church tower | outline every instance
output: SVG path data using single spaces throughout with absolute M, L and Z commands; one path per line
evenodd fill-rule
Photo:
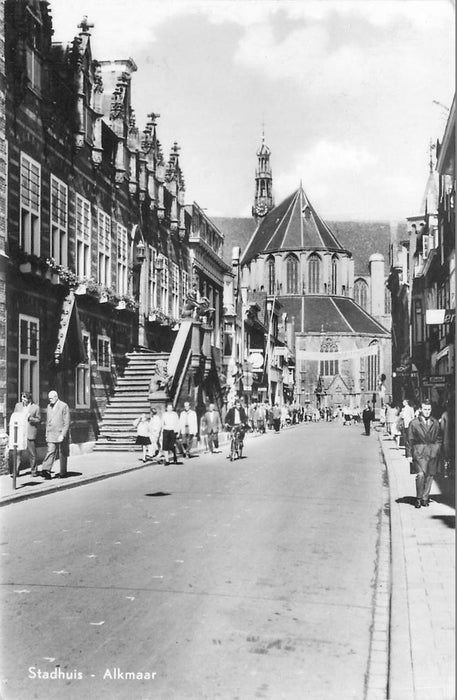
M 274 207 L 274 203 L 272 191 L 272 173 L 270 161 L 271 150 L 266 146 L 263 132 L 262 137 L 262 143 L 257 152 L 258 162 L 255 175 L 255 191 L 254 204 L 252 210 L 252 214 L 255 218 L 257 223 Z

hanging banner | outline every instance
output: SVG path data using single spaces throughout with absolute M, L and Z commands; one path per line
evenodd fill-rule
M 296 360 L 312 360 L 316 361 L 333 360 L 339 360 L 359 358 L 368 356 L 377 355 L 379 350 L 379 345 L 372 345 L 365 348 L 356 349 L 345 351 L 329 352 L 298 350 L 296 354 Z

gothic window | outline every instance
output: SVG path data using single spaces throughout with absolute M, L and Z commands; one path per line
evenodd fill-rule
M 338 257 L 333 255 L 331 265 L 331 294 L 336 296 L 337 292 L 337 275 L 338 261 Z
M 365 310 L 368 311 L 368 286 L 365 280 L 361 279 L 357 279 L 354 284 L 354 298 L 356 302 L 360 306 Z
M 269 258 L 267 263 L 268 269 L 268 293 L 272 296 L 275 292 L 275 262 L 274 258 Z
M 18 397 L 23 391 L 31 392 L 34 398 L 37 399 L 39 395 L 39 319 L 21 314 L 19 316 L 19 356 L 18 360 L 19 370 L 19 378 Z
M 287 257 L 286 269 L 287 275 L 287 294 L 298 294 L 298 260 L 295 256 L 291 255 Z
M 376 354 L 370 355 L 367 358 L 367 391 L 374 392 L 377 390 L 377 383 L 379 372 L 379 348 L 378 346 Z M 373 340 L 370 344 L 370 347 L 379 345 L 377 340 Z
M 68 191 L 66 185 L 53 175 L 51 175 L 50 187 L 51 193 L 50 207 L 51 213 L 51 256 L 59 265 L 67 266 L 68 238 L 68 224 L 67 220 L 68 198 Z
M 316 254 L 314 253 L 309 256 L 308 262 L 308 271 L 309 283 L 308 285 L 310 294 L 318 294 L 320 291 L 320 268 L 321 258 Z
M 325 359 L 320 362 L 320 376 L 336 376 L 339 372 L 339 362 L 337 359 L 333 360 Z M 327 338 L 321 345 L 320 351 L 328 353 L 338 352 L 338 346 L 331 338 Z

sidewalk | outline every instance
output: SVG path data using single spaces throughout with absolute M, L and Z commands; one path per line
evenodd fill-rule
M 404 456 L 404 448 L 397 448 L 394 441 L 378 432 L 378 436 L 388 472 L 390 496 L 392 579 L 390 625 L 389 700 L 455 700 L 455 612 L 454 608 L 455 594 L 454 584 L 455 566 L 455 480 L 438 477 L 432 488 L 430 507 L 414 509 L 415 491 L 415 477 L 410 475 L 409 462 Z
M 97 451 L 68 457 L 68 476 L 64 479 L 55 478 L 55 474 L 59 474 L 59 462 L 54 463 L 52 480 L 45 480 L 41 477 L 32 478 L 29 469 L 21 471 L 16 480 L 16 490 L 13 490 L 13 480 L 8 474 L 0 476 L 0 506 L 79 486 L 136 470 L 153 466 L 158 463 L 150 461 L 143 463 L 141 459 L 142 453 L 140 447 L 134 451 L 126 452 L 117 452 Z M 220 433 L 219 447 L 224 448 L 229 443 L 225 433 Z M 204 453 L 204 447 L 200 445 L 192 450 L 193 455 Z M 247 433 L 245 439 L 250 440 L 261 435 L 257 433 Z

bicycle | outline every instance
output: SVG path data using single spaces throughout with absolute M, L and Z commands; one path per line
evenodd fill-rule
M 235 459 L 239 459 L 242 457 L 244 432 L 240 426 L 234 426 L 230 432 L 231 436 L 229 458 L 231 462 Z

